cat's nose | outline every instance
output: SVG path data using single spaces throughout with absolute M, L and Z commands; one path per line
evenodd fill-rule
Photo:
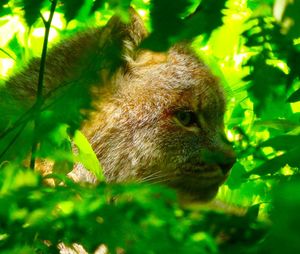
M 236 155 L 234 151 L 230 146 L 229 148 L 229 146 L 225 148 L 212 151 L 213 150 L 204 150 L 202 154 L 202 160 L 208 164 L 218 164 L 221 169 L 224 175 L 227 175 L 230 170 L 234 164 L 236 160 Z
M 219 165 L 224 175 L 227 175 L 230 170 L 233 166 L 236 161 L 236 155 L 232 148 L 221 151 L 219 152 L 222 153 L 222 156 L 220 156 L 222 159 L 218 161 L 218 165 Z
M 226 155 L 228 156 L 224 158 L 224 161 L 218 163 L 218 164 L 220 167 L 224 175 L 228 174 L 228 173 L 231 169 L 236 161 L 236 157 L 234 153 L 233 153 L 231 154 L 229 155 L 231 156 Z

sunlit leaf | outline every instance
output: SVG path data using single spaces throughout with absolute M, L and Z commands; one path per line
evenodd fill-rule
M 76 145 L 79 151 L 78 157 L 78 161 L 84 165 L 86 169 L 90 170 L 93 174 L 94 173 L 98 180 L 102 181 L 105 179 L 104 178 L 100 164 L 98 159 L 89 142 L 86 138 L 80 131 L 76 131 L 74 136 L 73 139 L 74 144 Z

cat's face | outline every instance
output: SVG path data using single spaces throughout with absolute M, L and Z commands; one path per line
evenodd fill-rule
M 101 128 L 94 139 L 98 139 L 96 149 L 108 181 L 135 181 L 164 183 L 176 189 L 182 195 L 195 200 L 209 200 L 215 196 L 219 187 L 226 179 L 230 169 L 235 161 L 235 155 L 224 134 L 224 127 L 223 120 L 225 109 L 225 101 L 222 89 L 217 80 L 211 73 L 207 67 L 196 58 L 194 54 L 181 48 L 173 48 L 166 54 L 160 54 L 148 52 L 140 56 L 139 61 L 131 66 L 130 70 L 118 81 L 117 90 L 110 103 L 103 103 L 102 107 Z

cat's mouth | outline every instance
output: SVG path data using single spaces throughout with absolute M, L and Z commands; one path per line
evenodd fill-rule
M 179 194 L 185 196 L 189 196 L 191 200 L 208 201 L 212 199 L 217 193 L 220 186 L 224 183 L 228 176 L 228 171 L 224 172 L 219 164 L 214 164 L 206 165 L 200 164 L 187 167 L 181 168 L 176 178 L 171 181 L 169 185 L 178 190 Z
M 217 182 L 217 179 L 223 180 L 227 178 L 229 172 L 228 170 L 224 171 L 220 165 L 216 164 L 195 164 L 193 165 L 189 165 L 180 169 L 179 174 L 183 177 L 188 177 L 186 178 L 192 177 L 196 179 L 196 180 L 203 179 L 209 179 L 213 180 L 214 178 Z

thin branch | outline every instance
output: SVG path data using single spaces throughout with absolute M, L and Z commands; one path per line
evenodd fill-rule
M 10 148 L 16 141 L 19 137 L 23 131 L 27 124 L 27 122 L 25 122 L 20 128 L 19 130 L 13 138 L 1 153 L 0 155 L 0 159 L 2 159 L 2 158 Z
M 0 140 L 6 136 L 17 128 L 21 125 L 25 123 L 27 123 L 35 118 L 36 108 L 36 103 L 35 103 L 12 124 L 11 127 L 9 127 L 1 133 L 0 134 Z M 66 87 L 71 85 L 73 83 L 67 83 L 60 85 L 60 87 L 58 88 L 58 87 L 50 91 L 45 95 L 44 94 L 44 98 L 50 98 L 51 94 L 57 90 L 63 88 L 61 87 Z M 43 111 L 48 109 L 56 103 L 56 101 L 54 101 L 48 104 L 44 103 L 40 109 L 40 111 Z M 57 98 L 57 100 L 62 99 L 62 96 L 61 96 Z
M 8 57 L 15 61 L 17 60 L 12 56 L 10 55 L 12 54 L 10 54 L 5 50 L 1 48 L 0 47 L 0 51 L 7 55 Z
M 32 106 L 32 107 L 23 114 L 13 123 L 11 127 L 7 128 L 4 132 L 0 133 L 0 139 L 4 138 L 6 136 L 11 132 L 13 131 L 21 125 L 25 123 L 27 123 L 34 117 L 35 105 Z
M 43 95 L 43 85 L 45 68 L 47 52 L 48 41 L 50 30 L 51 24 L 55 10 L 57 4 L 57 0 L 53 0 L 51 6 L 49 19 L 45 22 L 45 33 L 43 47 L 40 65 L 38 84 L 37 94 L 36 99 L 36 105 L 37 113 L 34 122 L 34 135 L 32 148 L 31 153 L 30 168 L 33 169 L 35 168 L 35 154 L 38 146 L 38 142 L 37 131 L 39 126 L 40 116 L 40 110 L 42 106 L 44 100 Z
M 41 12 L 40 11 L 40 16 L 43 22 L 45 27 L 46 27 L 47 22 Z

